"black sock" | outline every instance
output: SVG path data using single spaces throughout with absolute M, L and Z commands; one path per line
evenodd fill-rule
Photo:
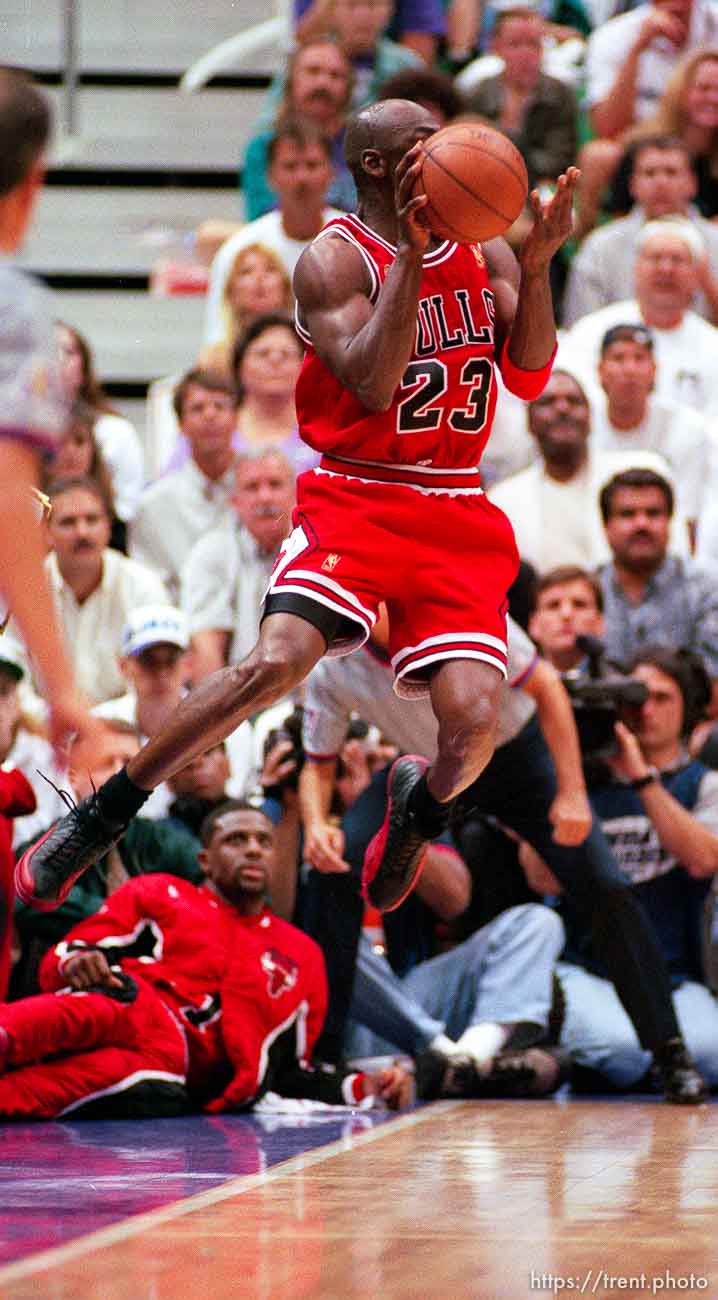
M 97 792 L 98 804 L 103 817 L 110 822 L 119 823 L 127 823 L 139 810 L 152 792 L 139 788 L 128 776 L 124 768 L 107 780 Z
M 427 839 L 435 839 L 447 828 L 454 800 L 442 803 L 435 799 L 428 787 L 425 772 L 410 792 L 408 804 L 409 811 L 419 832 Z

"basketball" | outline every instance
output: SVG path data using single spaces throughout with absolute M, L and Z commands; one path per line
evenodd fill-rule
M 430 203 L 423 209 L 434 235 L 461 243 L 473 243 L 490 239 L 505 232 L 519 216 L 527 197 L 528 179 L 524 160 L 510 139 L 495 129 L 479 123 L 458 123 L 441 129 L 425 141 L 425 152 L 422 169 L 416 189 L 426 193 Z

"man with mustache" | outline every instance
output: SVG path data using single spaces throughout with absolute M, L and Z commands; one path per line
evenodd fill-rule
M 599 505 L 613 559 L 599 568 L 598 574 L 604 594 L 605 644 L 609 658 L 623 662 L 631 661 L 644 645 L 658 643 L 674 649 L 689 648 L 700 655 L 713 682 L 712 712 L 716 712 L 718 667 L 718 600 L 713 579 L 693 559 L 680 557 L 669 550 L 669 532 L 674 500 L 672 487 L 664 477 L 649 470 L 635 468 L 616 475 L 602 488 Z
M 251 222 L 276 207 L 278 197 L 271 187 L 270 162 L 270 146 L 277 127 L 292 119 L 308 122 L 331 142 L 331 158 L 334 174 L 327 191 L 327 202 L 343 210 L 352 210 L 356 202 L 356 190 L 343 153 L 344 130 L 352 92 L 353 76 L 348 56 L 331 38 L 324 35 L 298 47 L 288 59 L 285 79 L 278 78 L 264 108 L 259 113 L 256 124 L 257 132 L 248 143 L 241 167 L 241 187 L 246 219 Z
M 521 557 L 541 573 L 558 566 L 575 565 L 590 569 L 609 557 L 602 529 L 598 506 L 599 490 L 612 474 L 637 464 L 665 472 L 669 469 L 663 458 L 652 452 L 595 450 L 590 444 L 590 409 L 585 391 L 577 379 L 566 371 L 554 369 L 543 393 L 528 407 L 528 427 L 536 442 L 540 457 L 534 464 L 497 484 L 490 492 L 491 500 L 510 517 Z
M 79 687 L 94 705 L 125 693 L 126 685 L 117 661 L 122 630 L 134 609 L 147 604 L 167 604 L 167 593 L 159 576 L 144 565 L 109 548 L 110 514 L 101 489 L 91 478 L 61 479 L 49 487 L 48 494 L 52 503 L 47 529 L 52 550 L 45 563 L 62 631 Z

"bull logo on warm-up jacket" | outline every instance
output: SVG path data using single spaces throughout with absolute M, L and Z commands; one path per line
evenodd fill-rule
M 298 964 L 290 957 L 276 949 L 272 948 L 264 951 L 261 955 L 260 962 L 263 970 L 267 976 L 267 989 L 270 996 L 274 998 L 291 989 L 296 985 L 298 976 Z

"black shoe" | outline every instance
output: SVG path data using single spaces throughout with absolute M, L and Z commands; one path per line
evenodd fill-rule
M 467 1057 L 450 1058 L 432 1049 L 427 1049 L 416 1058 L 416 1093 L 419 1100 L 427 1101 L 439 1098 L 487 1099 L 543 1097 L 555 1092 L 570 1076 L 571 1064 L 569 1055 L 560 1048 L 542 1046 L 518 1050 L 502 1051 L 496 1055 L 487 1074 L 479 1073 L 474 1061 Z
M 524 1050 L 503 1050 L 495 1056 L 488 1074 L 477 1075 L 476 1090 L 472 1095 L 481 1098 L 523 1098 L 547 1096 L 554 1092 L 570 1077 L 570 1057 L 558 1047 L 528 1047 Z
M 106 854 L 122 835 L 128 823 L 109 822 L 100 811 L 97 794 L 93 793 L 73 808 L 23 853 L 15 868 L 15 889 L 22 902 L 37 910 L 44 911 L 54 910 L 64 901 L 78 877 Z
M 426 1101 L 451 1098 L 469 1098 L 475 1095 L 477 1075 L 475 1064 L 467 1057 L 451 1058 L 434 1049 L 426 1049 L 415 1058 L 415 1070 L 416 1094 L 418 1100 Z
M 430 764 L 427 759 L 411 755 L 398 758 L 390 769 L 387 784 L 387 811 L 381 828 L 369 843 L 365 853 L 362 875 L 362 896 L 380 911 L 389 911 L 398 907 L 415 885 L 423 865 L 429 841 L 415 828 L 408 807 L 409 795 Z
M 666 1101 L 674 1104 L 693 1105 L 708 1101 L 708 1090 L 706 1084 L 690 1055 L 682 1038 L 676 1037 L 671 1039 L 653 1055 L 657 1075 L 662 1084 Z

